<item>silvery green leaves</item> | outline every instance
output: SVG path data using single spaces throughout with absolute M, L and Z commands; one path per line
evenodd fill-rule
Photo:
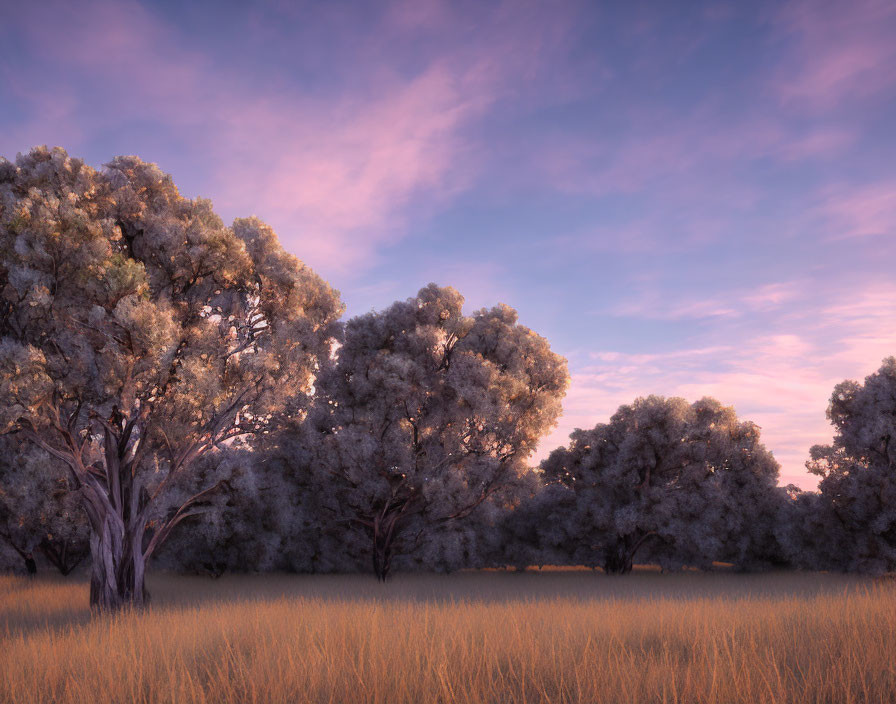
M 169 175 L 135 157 L 118 157 L 97 172 L 59 149 L 39 148 L 0 168 L 0 281 L 3 308 L 0 320 L 0 389 L 5 429 L 21 428 L 32 442 L 66 465 L 83 496 L 94 534 L 94 604 L 105 607 L 142 602 L 144 562 L 179 522 L 200 511 L 210 499 L 207 486 L 172 503 L 169 491 L 178 473 L 189 472 L 196 459 L 237 438 L 265 432 L 285 414 L 303 414 L 308 406 L 316 373 L 328 366 L 342 308 L 336 292 L 294 257 L 285 253 L 268 227 L 253 219 L 226 228 L 206 200 L 181 198 Z
M 802 565 L 808 557 L 822 568 L 878 573 L 896 568 L 896 357 L 884 359 L 879 369 L 865 379 L 863 384 L 846 380 L 834 388 L 827 414 L 836 431 L 832 445 L 812 447 L 807 469 L 820 477 L 820 497 L 804 497 L 794 511 L 795 524 L 788 533 L 795 558 Z M 810 525 L 817 527 L 816 534 L 827 536 L 825 541 L 818 541 L 804 528 Z M 798 550 L 805 542 L 812 550 Z
M 373 568 L 381 579 L 388 575 L 394 556 L 423 554 L 438 533 L 491 503 L 508 501 L 514 486 L 528 470 L 527 464 L 539 438 L 554 426 L 568 382 L 565 360 L 551 351 L 547 341 L 517 323 L 516 312 L 503 305 L 465 315 L 462 310 L 463 299 L 457 291 L 430 284 L 413 298 L 349 321 L 335 367 L 320 376 L 317 403 L 308 429 L 318 453 L 310 460 L 322 483 L 339 497 L 340 521 L 368 535 Z M 461 537 L 456 532 L 446 544 L 457 545 Z
M 730 561 L 743 568 L 753 567 L 756 560 L 773 557 L 775 508 L 784 498 L 783 490 L 777 489 L 778 465 L 759 440 L 758 427 L 738 419 L 733 409 L 707 397 L 691 405 L 682 399 L 650 396 L 620 407 L 608 423 L 599 424 L 590 430 L 575 430 L 567 447 L 555 450 L 541 466 L 546 482 L 556 485 L 551 501 L 539 507 L 542 513 L 562 514 L 563 539 L 556 537 L 557 525 L 545 526 L 547 546 L 565 545 L 567 562 L 603 567 L 609 573 L 629 572 L 636 557 L 673 569 L 685 565 L 708 567 L 715 561 Z M 563 513 L 554 509 L 561 505 L 568 507 Z

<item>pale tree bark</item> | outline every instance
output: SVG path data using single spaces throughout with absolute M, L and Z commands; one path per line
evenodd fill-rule
M 126 605 L 139 608 L 148 603 L 148 594 L 145 588 L 145 559 L 142 547 L 143 530 L 137 525 L 125 526 L 118 515 L 108 513 L 104 516 L 101 529 L 92 533 L 90 542 L 92 561 L 91 567 L 90 602 L 92 607 L 102 610 L 116 610 Z
M 84 457 L 91 438 L 91 429 L 76 431 L 75 426 L 80 409 L 75 409 L 67 423 L 58 422 L 61 414 L 54 410 L 53 430 L 60 442 L 52 444 L 33 427 L 26 432 L 31 440 L 67 465 L 79 487 L 91 530 L 90 544 L 91 564 L 90 602 L 92 609 L 116 610 L 126 607 L 142 608 L 150 599 L 145 586 L 146 564 L 155 550 L 182 520 L 203 511 L 199 504 L 220 487 L 219 483 L 190 497 L 170 517 L 148 534 L 154 518 L 155 501 L 164 494 L 176 472 L 186 469 L 211 443 L 192 442 L 173 458 L 170 471 L 150 495 L 145 488 L 139 473 L 141 463 L 147 454 L 147 413 L 138 413 L 128 420 L 122 417 L 107 420 L 92 416 L 91 420 L 102 432 L 103 461 L 85 466 Z

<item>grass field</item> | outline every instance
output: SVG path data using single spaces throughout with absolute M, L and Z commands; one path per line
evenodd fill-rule
M 218 580 L 153 575 L 149 581 L 154 605 L 146 612 L 90 617 L 86 584 L 45 577 L 32 580 L 0 576 L 0 700 L 12 702 L 602 702 L 770 702 L 896 702 L 896 581 L 804 574 L 737 575 L 724 573 L 663 575 L 645 571 L 622 578 L 569 570 L 520 574 L 489 572 L 434 576 L 400 575 L 385 586 L 366 576 L 284 576 L 228 577 Z

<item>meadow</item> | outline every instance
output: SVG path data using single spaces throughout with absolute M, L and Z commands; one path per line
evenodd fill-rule
M 748 703 L 896 701 L 896 581 L 811 573 L 736 574 L 719 572 L 664 575 L 644 569 L 622 578 L 581 570 L 523 572 L 467 572 L 444 576 L 398 575 L 385 585 L 368 576 L 229 576 L 216 580 L 159 574 L 149 576 L 152 605 L 144 611 L 92 617 L 85 582 L 40 575 L 36 579 L 0 576 L 0 701 L 11 702 L 662 702 Z

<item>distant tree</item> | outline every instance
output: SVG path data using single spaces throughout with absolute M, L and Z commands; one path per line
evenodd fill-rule
M 576 509 L 576 497 L 572 490 L 559 483 L 544 484 L 540 481 L 516 507 L 504 513 L 498 527 L 499 540 L 492 558 L 495 565 L 514 567 L 519 572 L 531 566 L 541 567 L 547 565 L 553 566 L 579 564 L 594 567 L 593 553 L 584 554 L 576 548 L 582 543 L 569 536 L 569 518 Z
M 165 543 L 156 550 L 154 561 L 161 568 L 183 573 L 199 574 L 218 578 L 226 572 L 251 572 L 267 565 L 270 555 L 269 546 L 276 541 L 276 535 L 262 529 L 266 508 L 260 504 L 257 487 L 251 469 L 253 465 L 250 453 L 242 448 L 231 445 L 210 450 L 196 460 L 191 471 L 180 474 L 169 490 L 175 503 L 185 500 L 201 491 L 203 487 L 216 486 L 218 490 L 210 494 L 203 513 L 199 516 L 187 518 L 174 528 Z
M 797 568 L 816 571 L 820 570 L 841 571 L 847 570 L 853 554 L 849 536 L 830 503 L 819 492 L 799 490 L 795 487 L 788 487 L 789 500 L 781 507 L 776 523 L 776 538 L 789 565 Z
M 221 449 L 200 458 L 194 471 L 183 475 L 174 490 L 185 498 L 197 492 L 200 487 L 221 483 L 225 486 L 215 494 L 213 506 L 200 519 L 185 521 L 174 531 L 157 558 L 160 565 L 169 569 L 218 577 L 226 572 L 264 572 L 279 571 L 307 573 L 341 571 L 358 571 L 358 565 L 345 557 L 343 548 L 345 528 L 333 520 L 333 509 L 324 511 L 320 505 L 328 500 L 327 489 L 301 473 L 294 473 L 289 465 L 281 460 L 282 453 L 273 451 L 267 442 Z
M 365 527 L 375 575 L 385 580 L 396 553 L 424 555 L 441 529 L 454 531 L 451 541 L 463 540 L 450 524 L 483 509 L 487 502 L 503 502 L 503 495 L 526 471 L 526 463 L 538 440 L 554 425 L 568 381 L 565 360 L 552 352 L 546 340 L 518 323 L 516 311 L 504 305 L 467 315 L 462 314 L 463 297 L 455 290 L 430 284 L 414 298 L 348 321 L 336 366 L 319 377 L 317 412 L 306 427 L 317 436 L 304 444 L 318 448 L 314 457 L 304 457 L 335 495 L 335 509 L 346 524 Z
M 201 509 L 213 486 L 173 502 L 169 489 L 208 449 L 242 436 L 267 432 L 278 417 L 304 413 L 317 372 L 328 363 L 342 307 L 335 291 L 281 247 L 271 229 L 256 219 L 240 220 L 225 228 L 207 200 L 182 198 L 168 175 L 135 157 L 117 157 L 99 173 L 59 149 L 39 148 L 13 162 L 0 163 L 0 429 L 16 430 L 66 465 L 81 495 L 91 528 L 91 604 L 102 609 L 145 602 L 145 562 L 179 522 Z
M 454 520 L 433 526 L 425 532 L 425 539 L 420 541 L 420 547 L 409 554 L 396 556 L 396 564 L 401 570 L 448 573 L 461 569 L 476 569 L 496 567 L 507 563 L 496 559 L 513 547 L 504 543 L 505 535 L 502 530 L 505 518 L 519 509 L 521 497 L 528 489 L 527 472 L 521 472 L 512 482 L 508 482 L 504 489 L 480 504 L 462 520 Z
M 74 488 L 64 465 L 39 448 L 14 436 L 0 436 L 0 539 L 19 556 L 26 571 L 36 569 L 36 556 L 41 553 L 62 575 L 67 575 L 89 554 L 88 527 L 78 492 Z
M 297 419 L 285 427 L 267 443 L 258 466 L 267 477 L 264 485 L 274 487 L 270 500 L 277 503 L 274 513 L 281 517 L 278 521 L 286 570 L 299 573 L 362 572 L 371 569 L 370 539 L 365 528 L 355 521 L 352 508 L 345 503 L 345 488 L 338 472 L 326 464 L 329 453 L 328 445 L 332 442 L 325 419 L 329 413 L 327 402 L 323 400 L 319 382 L 315 406 L 308 420 Z
M 896 358 L 891 357 L 884 360 L 881 367 L 861 384 L 854 381 L 844 381 L 835 387 L 827 413 L 835 429 L 835 436 L 832 445 L 811 447 L 808 470 L 822 478 L 819 484 L 820 498 L 814 506 L 826 528 L 827 544 L 840 544 L 842 548 L 837 566 L 845 570 L 879 573 L 896 568 Z
M 749 447 L 755 441 L 749 438 L 749 431 L 745 430 L 741 437 L 742 447 L 741 454 L 732 458 L 723 471 L 715 473 L 714 481 L 719 482 L 722 505 L 717 529 L 724 538 L 720 552 L 715 556 L 715 560 L 733 564 L 736 569 L 743 571 L 755 571 L 788 567 L 790 562 L 778 538 L 777 529 L 785 505 L 789 504 L 794 487 L 781 487 L 777 485 L 779 465 L 772 455 L 759 443 L 758 428 L 747 421 L 745 428 L 753 427 L 756 431 L 755 446 Z
M 733 410 L 708 397 L 691 405 L 682 399 L 651 396 L 621 407 L 607 424 L 598 424 L 593 430 L 575 430 L 568 447 L 556 450 L 541 464 L 546 481 L 565 487 L 565 492 L 557 490 L 547 505 L 560 520 L 546 528 L 553 533 L 565 529 L 566 540 L 555 534 L 549 542 L 565 545 L 571 559 L 579 564 L 600 566 L 608 573 L 628 573 L 637 554 L 643 553 L 666 568 L 689 564 L 708 568 L 714 560 L 729 558 L 746 562 L 758 551 L 751 547 L 756 540 L 769 540 L 774 528 L 765 504 L 776 491 L 778 464 L 759 441 L 759 429 L 752 423 L 739 421 Z

